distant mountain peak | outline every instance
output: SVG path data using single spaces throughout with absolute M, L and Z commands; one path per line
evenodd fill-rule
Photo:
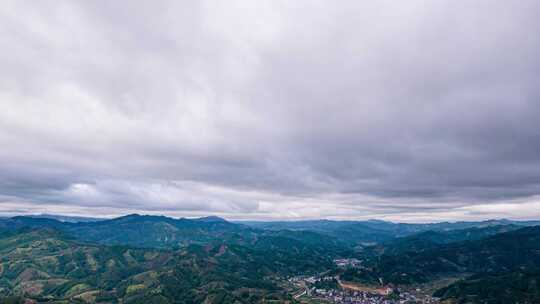
M 225 219 L 217 216 L 205 216 L 207 217 L 203 217 L 195 219 L 195 220 L 203 222 L 228 222 Z
M 377 219 L 369 219 L 365 222 L 372 223 L 385 223 L 383 224 L 391 223 L 391 222 L 383 220 Z

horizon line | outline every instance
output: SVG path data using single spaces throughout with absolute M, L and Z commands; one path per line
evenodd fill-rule
M 121 215 L 113 215 L 109 216 L 105 215 L 88 216 L 82 215 L 75 215 L 55 213 L 18 213 L 8 214 L 0 213 L 0 218 L 29 217 L 40 217 L 44 218 L 51 217 L 61 217 L 87 219 L 100 221 L 111 220 L 129 216 L 143 216 L 164 217 L 174 219 L 199 219 L 211 217 L 219 218 L 232 223 L 253 222 L 294 222 L 317 221 L 351 222 L 363 222 L 376 221 L 397 224 L 427 224 L 450 223 L 456 223 L 463 222 L 467 223 L 478 222 L 501 221 L 521 222 L 536 221 L 540 221 L 540 219 L 515 219 L 507 217 L 495 218 L 489 218 L 474 220 L 465 220 L 467 219 L 457 220 L 425 221 L 426 222 L 416 221 L 396 221 L 376 218 L 362 219 L 347 219 L 325 218 L 303 218 L 293 219 L 289 218 L 275 219 L 230 219 L 226 217 L 212 214 L 201 216 L 182 216 L 180 217 L 163 214 L 139 213 L 135 212 Z

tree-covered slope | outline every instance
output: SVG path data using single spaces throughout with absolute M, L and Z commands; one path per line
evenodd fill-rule
M 459 281 L 437 291 L 434 295 L 452 303 L 469 304 L 469 303 L 498 304 L 516 303 L 529 304 L 533 304 L 540 303 L 540 270 L 536 269 L 522 269 L 510 272 L 493 274 L 487 273 L 477 274 Z
M 372 259 L 369 269 L 363 271 L 366 276 L 380 278 L 385 282 L 406 284 L 426 282 L 438 276 L 459 273 L 494 273 L 511 271 L 522 267 L 533 268 L 540 266 L 540 226 L 523 228 L 510 232 L 498 234 L 487 238 L 474 241 L 468 241 L 448 244 L 425 250 L 417 251 L 408 251 L 394 255 L 382 255 Z
M 176 248 L 196 243 L 205 243 L 217 240 L 250 238 L 253 234 L 253 229 L 242 225 L 231 223 L 216 217 L 193 219 L 177 219 L 161 216 L 144 216 L 135 214 L 113 219 L 89 222 L 62 222 L 51 218 L 17 217 L 0 220 L 0 229 L 13 230 L 26 227 L 33 228 L 53 228 L 61 231 L 81 241 L 112 245 L 125 245 L 146 248 Z
M 123 247 L 113 247 L 86 245 L 81 245 L 66 237 L 56 230 L 46 229 L 22 231 L 0 239 L 0 272 L 1 276 L 0 287 L 2 296 L 15 295 L 22 295 L 39 298 L 55 298 L 76 300 L 77 296 L 86 292 L 85 296 L 93 298 L 109 293 L 116 289 L 121 281 L 133 275 L 152 269 L 158 269 L 166 264 L 172 257 L 170 253 L 146 250 L 140 250 Z M 117 290 L 114 295 L 120 296 L 121 291 Z
M 369 245 L 380 244 L 391 241 L 395 239 L 415 235 L 419 233 L 431 231 L 444 233 L 459 230 L 478 228 L 485 228 L 507 226 L 512 226 L 521 227 L 538 225 L 540 222 L 536 221 L 512 221 L 503 219 L 501 220 L 492 220 L 476 222 L 447 222 L 422 224 L 404 223 L 396 223 L 378 220 L 356 221 L 311 220 L 301 221 L 289 221 L 259 222 L 255 221 L 242 223 L 251 227 L 268 230 L 279 230 L 312 231 L 334 237 L 339 240 L 354 245 Z
M 374 246 L 364 248 L 365 253 L 373 255 L 379 255 L 383 254 L 390 255 L 394 255 L 409 252 L 418 252 L 436 248 L 442 245 L 466 241 L 471 241 L 483 239 L 498 234 L 513 231 L 524 227 L 511 224 L 509 225 L 504 225 L 480 227 L 442 231 L 436 231 L 430 230 L 404 237 L 396 238 Z
M 231 223 L 219 218 L 183 219 L 177 219 L 161 216 L 128 215 L 123 217 L 104 221 L 85 223 L 81 223 L 73 225 L 65 225 L 62 229 L 77 238 L 84 241 L 97 242 L 103 244 L 119 244 L 140 247 L 164 248 L 179 247 L 195 243 L 204 243 L 221 239 L 236 239 L 244 237 L 250 237 L 253 233 L 251 228 L 236 224 Z
M 290 241 L 299 241 L 312 247 L 317 247 L 324 251 L 338 252 L 348 248 L 347 244 L 334 237 L 311 231 L 281 230 L 264 230 L 249 227 L 245 225 L 232 223 L 217 217 L 209 217 L 194 219 L 177 219 L 161 216 L 144 216 L 135 214 L 109 220 L 86 222 L 62 222 L 49 218 L 17 217 L 0 220 L 0 231 L 7 233 L 23 228 L 51 228 L 61 231 L 77 240 L 85 242 L 108 245 L 123 245 L 141 248 L 159 248 L 164 249 L 179 248 L 194 244 L 206 244 L 218 241 L 249 246 L 260 243 L 262 237 L 283 237 Z
M 70 303 L 82 302 L 93 303 L 168 303 L 257 303 L 274 300 L 281 304 L 292 300 L 274 281 L 275 277 L 322 271 L 333 267 L 332 256 L 320 247 L 282 236 L 263 235 L 253 239 L 251 243 L 242 245 L 225 241 L 216 241 L 204 244 L 193 244 L 174 250 L 133 248 L 125 246 L 94 245 L 77 240 L 51 228 L 25 228 L 0 237 L 0 299 L 15 296 L 44 301 L 48 299 Z

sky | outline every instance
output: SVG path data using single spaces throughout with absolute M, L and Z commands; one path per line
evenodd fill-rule
M 47 213 L 107 217 L 137 212 L 182 217 L 217 215 L 228 219 L 283 220 L 306 219 L 380 219 L 404 222 L 475 220 L 494 218 L 540 219 L 540 1 L 430 1 L 234 1 L 4 1 L 0 7 L 0 215 Z

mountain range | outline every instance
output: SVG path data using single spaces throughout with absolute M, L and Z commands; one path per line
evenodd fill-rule
M 540 222 L 500 220 L 468 222 L 421 224 L 408 224 L 379 221 L 332 221 L 328 220 L 285 222 L 230 222 L 218 217 L 187 219 L 133 214 L 112 219 L 63 218 L 59 216 L 21 216 L 0 219 L 0 299 L 5 302 L 54 303 L 296 303 L 285 285 L 287 277 L 323 273 L 333 273 L 348 281 L 374 285 L 412 286 L 451 276 L 463 278 L 436 291 L 435 295 L 450 303 L 504 303 L 500 299 L 518 300 L 522 303 L 536 303 L 540 291 L 537 287 L 540 259 Z M 362 260 L 362 267 L 342 270 L 332 261 L 339 258 L 354 258 Z M 484 288 L 503 284 L 505 288 Z

